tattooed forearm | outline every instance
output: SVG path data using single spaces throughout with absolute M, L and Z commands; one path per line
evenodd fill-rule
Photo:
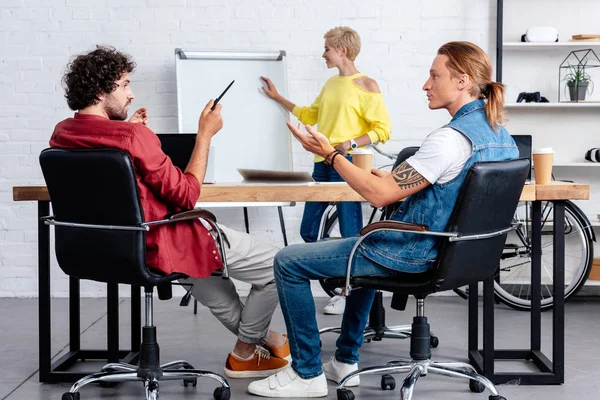
M 392 175 L 397 185 L 402 189 L 408 189 L 413 188 L 425 182 L 425 178 L 420 174 L 411 166 L 407 162 L 403 162 L 392 171 Z

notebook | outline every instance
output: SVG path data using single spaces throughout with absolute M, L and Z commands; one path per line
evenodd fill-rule
M 163 152 L 169 157 L 174 165 L 183 171 L 185 170 L 189 161 L 196 142 L 196 133 L 162 133 L 157 135 L 160 139 Z M 215 183 L 214 164 L 214 149 L 212 146 L 209 150 L 209 157 L 205 177 L 203 183 Z

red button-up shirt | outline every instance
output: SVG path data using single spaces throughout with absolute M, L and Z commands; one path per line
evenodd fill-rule
M 162 150 L 159 138 L 147 126 L 121 121 L 113 121 L 100 116 L 76 113 L 73 118 L 69 118 L 57 124 L 50 140 L 50 147 L 67 148 L 113 148 L 125 151 L 130 154 L 136 174 L 141 204 L 144 210 L 145 220 L 150 221 L 163 219 L 167 213 L 190 209 L 194 208 L 200 194 L 200 184 L 192 174 L 184 173 L 173 165 L 170 159 Z M 190 220 L 151 227 L 147 235 L 147 265 L 168 274 L 178 272 L 197 278 L 208 277 L 214 271 L 222 268 L 222 263 L 215 243 L 211 234 L 199 220 Z

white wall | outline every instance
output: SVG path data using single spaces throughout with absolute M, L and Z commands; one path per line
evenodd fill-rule
M 288 55 L 290 98 L 298 104 L 310 103 L 332 71 L 327 71 L 321 57 L 324 32 L 333 26 L 350 25 L 362 35 L 363 49 L 357 61 L 358 68 L 379 81 L 392 118 L 393 134 L 385 149 L 393 150 L 420 143 L 427 133 L 449 120 L 446 112 L 429 112 L 421 88 L 436 50 L 441 44 L 451 40 L 470 40 L 493 54 L 495 46 L 495 0 L 362 1 L 352 0 L 74 0 L 1 0 L 0 18 L 0 296 L 37 296 L 37 257 L 36 208 L 34 203 L 13 203 L 12 186 L 43 183 L 37 159 L 40 151 L 44 150 L 55 123 L 72 114 L 64 100 L 60 80 L 66 64 L 72 56 L 91 49 L 98 43 L 112 45 L 132 55 L 138 64 L 132 83 L 136 98 L 134 106 L 147 106 L 151 119 L 150 127 L 156 132 L 173 132 L 177 131 L 174 56 L 174 49 L 178 47 L 205 49 L 285 49 Z M 250 208 L 251 233 L 282 245 L 276 209 Z M 290 243 L 299 242 L 299 221 L 302 205 L 284 210 Z M 220 221 L 234 228 L 243 229 L 242 210 L 217 211 Z M 313 158 L 294 142 L 294 168 L 310 171 Z M 54 296 L 66 294 L 67 281 L 54 262 L 52 285 Z M 514 35 L 529 26 L 524 13 L 514 12 L 506 24 L 514 24 Z M 546 7 L 547 14 L 557 19 L 564 14 L 555 7 L 547 7 L 548 1 L 531 1 L 530 8 Z M 81 288 L 86 296 L 102 294 L 101 286 L 84 283 Z M 589 9 L 586 15 L 600 15 L 600 3 L 579 1 Z M 377 158 L 376 162 L 383 165 L 387 160 Z M 575 28 L 580 21 L 575 16 Z M 216 94 L 206 93 L 207 99 Z

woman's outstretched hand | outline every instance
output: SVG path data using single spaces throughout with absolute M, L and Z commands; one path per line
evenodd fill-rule
M 287 124 L 288 128 L 294 136 L 302 145 L 304 149 L 314 154 L 325 157 L 336 149 L 331 145 L 327 137 L 317 131 L 310 125 L 305 125 L 308 134 L 303 133 L 300 128 L 300 123 L 297 127 L 288 121 Z

